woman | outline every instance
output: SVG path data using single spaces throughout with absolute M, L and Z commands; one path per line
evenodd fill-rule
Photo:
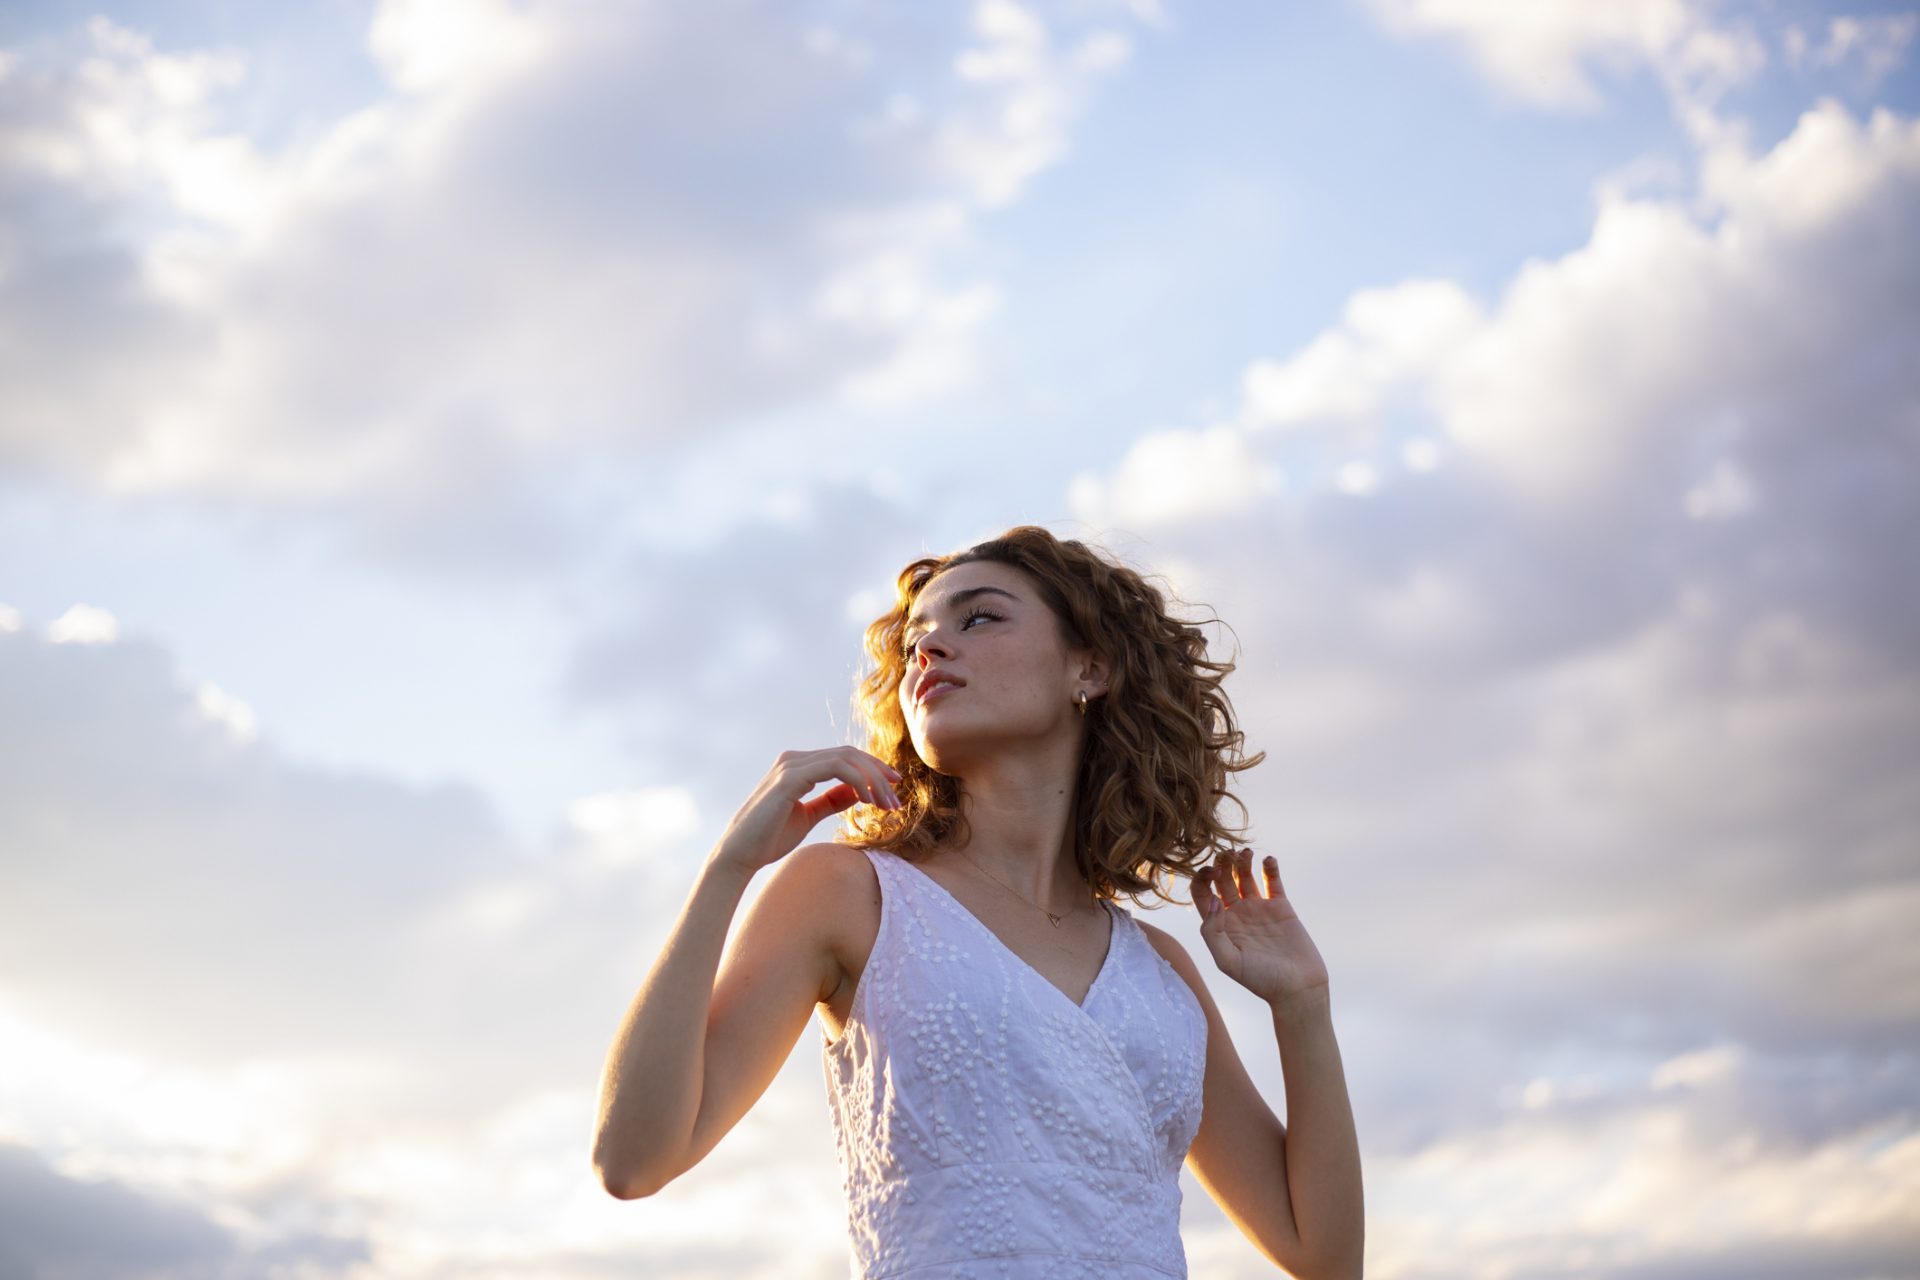
M 1276 859 L 1233 848 L 1215 814 L 1230 772 L 1251 768 L 1220 684 L 1234 664 L 1208 661 L 1201 631 L 1168 615 L 1162 595 L 1129 567 L 1025 525 L 956 555 L 917 560 L 899 574 L 895 606 L 866 630 L 875 668 L 860 686 L 870 746 L 783 752 L 717 844 L 613 1044 L 603 1075 L 594 1162 L 605 1187 L 621 1199 L 652 1195 L 704 1158 L 767 1088 L 817 1005 L 823 1021 L 823 1062 L 847 1195 L 855 1277 L 1159 1277 L 1187 1274 L 1178 1228 L 1182 1161 L 1264 1256 L 1299 1278 L 1360 1276 L 1363 1232 L 1358 1144 L 1329 1012 L 1327 970 L 1281 888 Z M 1292 1127 L 1281 1124 L 1250 1078 L 1186 948 L 1114 901 L 1187 877 L 1206 948 L 1221 972 L 1270 1004 Z M 778 865 L 721 961 L 728 926 L 753 874 Z M 851 809 L 848 840 L 797 846 L 823 817 Z

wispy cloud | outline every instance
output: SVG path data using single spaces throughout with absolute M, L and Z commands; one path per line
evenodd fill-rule
M 969 229 L 1060 159 L 1086 98 L 1127 60 L 1128 35 L 1098 13 L 1077 18 L 986 0 L 963 26 L 912 29 L 850 14 L 829 25 L 780 8 L 615 11 L 592 5 L 458 6 L 394 0 L 375 10 L 368 45 L 389 92 L 305 139 L 270 149 L 229 128 L 221 98 L 249 73 L 245 53 L 165 52 L 137 31 L 98 17 L 69 61 L 11 61 L 0 83 L 15 256 L 33 269 L 10 274 L 0 304 L 7 378 L 1 444 L 17 465 L 44 467 L 120 493 L 181 492 L 302 502 L 448 506 L 447 489 L 469 503 L 512 510 L 529 468 L 587 450 L 633 455 L 765 412 L 848 397 L 898 403 L 972 377 L 971 335 L 995 305 L 992 280 L 966 261 Z M 926 74 L 911 92 L 893 86 L 908 66 Z

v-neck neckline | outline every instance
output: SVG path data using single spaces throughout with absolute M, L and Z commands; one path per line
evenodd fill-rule
M 964 915 L 1002 951 L 1028 973 L 1055 992 L 1070 1005 L 1083 1013 L 1113 963 L 1119 944 L 1119 922 L 1117 914 L 1109 903 L 1097 898 L 1109 919 L 1109 942 L 1100 967 L 1081 1000 L 1077 1001 L 1017 953 L 949 890 L 931 875 L 904 857 L 892 855 L 903 865 L 930 885 Z

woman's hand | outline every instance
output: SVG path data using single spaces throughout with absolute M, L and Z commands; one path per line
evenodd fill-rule
M 735 814 L 712 857 L 730 862 L 749 875 L 791 853 L 821 819 L 864 801 L 885 808 L 898 808 L 901 803 L 891 786 L 902 776 L 874 755 L 848 745 L 811 751 L 783 751 L 755 790 Z M 818 783 L 839 780 L 818 796 L 806 798 Z
M 1265 895 L 1254 882 L 1251 848 L 1217 855 L 1212 865 L 1192 877 L 1192 900 L 1202 916 L 1201 936 L 1221 971 L 1272 1005 L 1329 985 L 1327 968 L 1281 886 L 1276 858 L 1264 858 Z

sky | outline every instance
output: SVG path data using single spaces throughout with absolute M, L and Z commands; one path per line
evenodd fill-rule
M 1237 666 L 1226 687 L 1261 764 L 1236 786 L 1322 956 L 1365 1164 L 1369 1274 L 1383 1280 L 1885 1280 L 1920 1275 L 1920 791 L 1920 606 L 1909 561 L 1920 536 L 1920 11 L 1898 5 L 1777 0 L 1372 0 L 1258 7 L 1113 0 L 948 5 L 329 0 L 306 6 L 23 1 L 0 15 L 0 1273 L 92 1278 L 839 1277 L 849 1259 L 815 1018 L 765 1096 L 704 1163 L 651 1199 L 614 1201 L 589 1166 L 599 1070 L 613 1034 L 727 820 L 779 752 L 852 742 L 861 635 L 905 563 L 1036 523 L 1159 576 Z M 1192 951 L 1258 1085 L 1284 1119 L 1282 1070 L 1264 1007 L 1212 965 L 1185 896 L 1137 911 Z M 1245 1280 L 1272 1270 L 1185 1172 L 1182 1230 L 1194 1275 Z

